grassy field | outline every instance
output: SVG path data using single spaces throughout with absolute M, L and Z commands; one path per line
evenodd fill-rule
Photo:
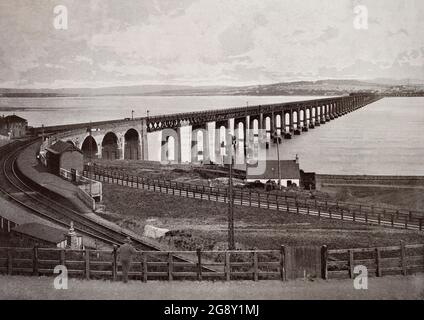
M 420 300 L 424 299 L 424 279 L 423 275 L 405 277 L 401 276 L 394 277 L 390 276 L 379 278 L 369 278 L 368 290 L 354 290 L 352 280 L 333 280 L 329 281 L 317 280 L 313 282 L 300 280 L 286 282 L 276 281 L 244 281 L 214 282 L 206 281 L 202 282 L 176 281 L 172 282 L 162 281 L 152 281 L 145 283 L 138 281 L 131 281 L 126 284 L 119 282 L 69 279 L 68 290 L 56 290 L 53 286 L 53 277 L 0 276 L 0 300 L 17 299 L 55 299 L 59 300 L 118 299 L 157 300 L 165 299 L 180 300 L 190 299 L 213 300 L 234 300 L 261 299 L 278 300 L 303 299 L 307 300 L 322 299 L 412 299 Z
M 106 210 L 101 216 L 142 234 L 145 225 L 149 224 L 158 227 L 170 229 L 172 233 L 160 240 L 177 248 L 187 250 L 194 250 L 198 247 L 205 249 L 225 249 L 227 236 L 227 213 L 228 208 L 226 204 L 184 198 L 114 185 L 104 183 L 104 202 Z M 331 248 L 346 248 L 393 245 L 403 240 L 409 243 L 424 243 L 424 235 L 418 232 L 388 229 L 326 219 L 286 213 L 263 209 L 235 206 L 235 215 L 236 240 L 238 248 L 253 249 L 277 249 L 282 245 L 321 245 L 326 244 Z
M 424 211 L 424 189 L 401 189 L 382 187 L 352 186 L 347 187 L 341 186 L 336 187 L 324 187 L 321 191 L 327 194 L 332 198 L 340 201 L 351 202 L 357 202 L 364 203 L 368 205 L 380 206 L 396 208 L 402 208 L 411 210 Z

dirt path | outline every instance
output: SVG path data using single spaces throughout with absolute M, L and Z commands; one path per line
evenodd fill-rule
M 214 300 L 223 299 L 227 300 L 238 299 L 246 300 L 251 299 L 285 300 L 296 299 L 418 299 L 424 299 L 424 274 L 414 276 L 390 276 L 379 278 L 369 278 L 368 290 L 355 290 L 352 280 L 317 280 L 313 282 L 300 280 L 287 282 L 275 281 L 267 281 L 195 282 L 182 281 L 166 282 L 153 281 L 145 283 L 137 281 L 130 281 L 127 285 L 120 282 L 101 281 L 69 280 L 68 290 L 57 290 L 53 288 L 53 277 L 0 276 L 0 299 L 109 299 L 127 299 L 150 300 L 173 299 L 177 300 L 194 299 Z

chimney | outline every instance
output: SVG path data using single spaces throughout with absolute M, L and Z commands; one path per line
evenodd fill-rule
M 297 153 L 295 159 L 296 164 L 299 164 L 299 157 Z

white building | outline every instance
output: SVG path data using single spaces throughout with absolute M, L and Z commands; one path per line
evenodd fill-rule
M 246 173 L 246 182 L 255 182 L 259 181 L 264 184 L 271 180 L 278 184 L 279 178 L 279 174 L 281 179 L 281 186 L 287 187 L 294 184 L 299 187 L 300 183 L 300 170 L 298 160 L 280 160 L 279 167 L 280 165 L 280 174 L 278 168 L 278 160 L 267 160 L 265 161 L 260 161 L 255 165 L 248 165 Z

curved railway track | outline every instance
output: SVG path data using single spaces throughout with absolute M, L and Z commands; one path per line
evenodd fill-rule
M 10 200 L 16 203 L 31 213 L 43 218 L 65 228 L 69 228 L 72 221 L 77 232 L 81 234 L 100 241 L 110 245 L 121 245 L 126 237 L 130 237 L 138 249 L 143 250 L 150 250 L 155 251 L 160 249 L 141 241 L 129 235 L 124 232 L 120 232 L 109 227 L 98 223 L 51 198 L 42 193 L 29 185 L 22 176 L 17 169 L 16 161 L 19 154 L 22 150 L 38 140 L 34 138 L 24 142 L 13 142 L 0 148 L 0 163 L 1 167 L 0 180 L 0 192 Z

